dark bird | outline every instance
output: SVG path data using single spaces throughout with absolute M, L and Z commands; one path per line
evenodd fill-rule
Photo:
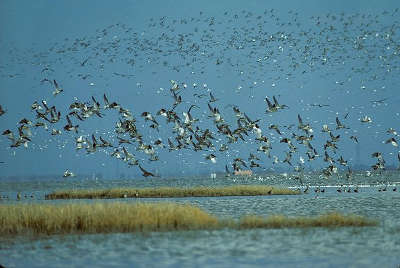
M 336 117 L 336 126 L 337 124 L 336 129 L 338 130 L 339 129 L 343 129 L 341 128 L 345 129 L 348 129 L 346 126 L 341 123 L 338 117 Z
M 298 115 L 298 120 L 299 126 L 298 124 L 298 129 L 300 129 L 304 131 L 308 134 L 312 133 L 313 131 L 310 125 L 308 124 L 303 123 L 303 121 L 299 113 Z
M 14 141 L 15 139 L 13 132 L 9 129 L 8 129 L 4 131 L 3 131 L 2 135 L 6 135 L 10 140 Z
M 160 177 L 153 174 L 154 173 L 149 172 L 142 168 L 140 164 L 138 165 L 143 174 L 142 175 L 142 176 L 147 177 L 149 176 L 154 177 Z
M 354 136 L 350 136 L 350 139 L 354 140 L 354 142 L 358 143 L 358 141 L 357 137 L 353 135 Z
M 269 126 L 269 129 L 273 129 L 280 135 L 282 135 L 277 125 L 272 124 L 272 125 Z
M 100 136 L 101 137 L 99 137 L 102 143 L 102 144 L 97 145 L 100 147 L 113 147 L 113 145 L 109 142 L 104 139 Z
M 324 107 L 328 107 L 331 105 L 325 104 L 310 104 L 310 106 L 315 107 L 319 107 L 320 108 Z
M 143 112 L 141 115 L 143 118 L 144 116 L 145 121 L 152 121 L 154 124 L 159 125 L 158 123 L 151 114 L 152 113 L 147 112 Z
M 210 104 L 211 102 L 215 102 L 219 100 L 215 98 L 211 92 L 208 94 L 210 95 L 210 101 L 209 99 Z
M 0 106 L 0 116 L 4 115 L 6 111 L 3 109 L 1 105 Z
M 68 124 L 64 126 L 64 130 L 69 131 L 76 131 L 74 132 L 78 133 L 78 129 L 79 125 L 77 125 L 73 126 L 71 121 L 68 115 L 66 115 L 67 123 Z
M 278 110 L 281 109 L 289 108 L 288 106 L 284 104 L 282 105 L 279 104 L 275 96 L 273 96 L 274 105 Z
M 276 112 L 278 111 L 278 107 L 274 104 L 272 104 L 270 100 L 269 100 L 267 96 L 265 99 L 266 103 L 267 101 L 267 106 L 268 106 L 266 110 L 266 113 L 271 113 Z
M 371 103 L 376 105 L 377 104 L 383 104 L 387 99 L 388 98 L 383 98 L 385 99 L 375 100 L 370 101 Z
M 106 94 L 103 95 L 104 104 L 105 102 L 104 109 L 119 109 L 120 107 L 120 105 L 118 103 L 114 102 L 110 103 L 107 97 L 106 98 Z

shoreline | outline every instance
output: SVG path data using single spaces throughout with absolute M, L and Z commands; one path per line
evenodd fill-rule
M 121 188 L 85 190 L 59 190 L 45 195 L 45 200 L 66 199 L 102 199 L 125 198 L 167 198 L 190 197 L 206 197 L 229 196 L 246 196 L 269 195 L 290 195 L 299 194 L 301 192 L 287 188 L 261 185 L 236 185 L 234 186 L 202 187 L 187 187 L 183 188 L 177 187 L 138 188 Z

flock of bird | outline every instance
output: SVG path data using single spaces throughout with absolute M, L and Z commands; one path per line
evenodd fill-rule
M 324 17 L 313 17 L 311 26 L 303 27 L 299 14 L 290 11 L 291 20 L 283 21 L 273 9 L 258 15 L 244 11 L 237 14 L 224 13 L 221 20 L 201 14 L 198 18 L 174 19 L 163 18 L 150 20 L 146 31 L 141 35 L 125 24 L 116 24 L 97 32 L 95 36 L 77 39 L 52 46 L 48 52 L 34 54 L 34 61 L 40 60 L 41 85 L 46 83 L 51 86 L 53 98 L 61 98 L 68 90 L 53 78 L 55 66 L 67 58 L 72 59 L 74 68 L 66 72 L 74 79 L 75 67 L 79 67 L 77 78 L 84 80 L 104 79 L 104 72 L 90 72 L 90 68 L 108 69 L 117 62 L 132 67 L 126 73 L 113 71 L 108 75 L 130 79 L 139 75 L 141 69 L 149 68 L 146 63 L 175 71 L 177 76 L 185 71 L 209 75 L 216 67 L 216 76 L 223 80 L 221 66 L 233 68 L 243 83 L 237 89 L 258 87 L 257 81 L 272 81 L 270 87 L 277 87 L 283 81 L 299 81 L 302 77 L 324 69 L 327 77 L 338 71 L 336 86 L 344 86 L 354 78 L 337 70 L 346 65 L 360 82 L 360 90 L 365 90 L 368 85 L 389 79 L 400 70 L 396 62 L 400 55 L 400 47 L 397 36 L 400 26 L 397 21 L 387 25 L 379 19 L 396 18 L 398 9 L 377 15 L 352 14 L 328 14 Z M 325 122 L 317 130 L 310 120 L 305 120 L 298 108 L 284 104 L 286 96 L 279 94 L 270 94 L 264 97 L 265 105 L 262 109 L 225 103 L 222 93 L 211 90 L 206 83 L 177 81 L 170 79 L 167 93 L 170 103 L 156 109 L 135 113 L 109 94 L 103 93 L 101 102 L 95 95 L 82 102 L 76 98 L 65 110 L 44 99 L 32 101 L 31 109 L 34 120 L 25 117 L 18 121 L 16 130 L 6 129 L 1 133 L 11 141 L 10 148 L 28 147 L 35 137 L 32 130 L 42 128 L 52 136 L 57 137 L 69 132 L 74 138 L 75 150 L 93 154 L 103 152 L 131 167 L 135 165 L 144 177 L 161 175 L 143 167 L 149 163 L 160 161 L 160 152 L 169 153 L 187 151 L 203 154 L 205 164 L 219 165 L 218 158 L 229 159 L 225 167 L 226 177 L 242 170 L 266 168 L 271 165 L 284 164 L 296 173 L 300 181 L 307 164 L 319 159 L 325 164 L 320 177 L 328 178 L 344 170 L 346 179 L 352 176 L 351 164 L 342 156 L 340 141 L 349 140 L 358 144 L 360 137 L 350 132 L 352 124 L 347 124 L 349 113 L 342 117 L 336 116 L 334 122 Z M 93 117 L 103 120 L 111 113 L 118 116 L 111 138 L 95 134 L 83 135 L 81 131 L 86 121 Z M 377 162 L 371 166 L 371 170 L 378 172 L 384 171 L 386 162 L 382 153 L 378 151 L 370 154 Z M 231 147 L 240 143 L 245 144 L 250 152 L 247 156 L 231 157 Z M 398 132 L 393 128 L 388 128 L 385 144 L 398 148 Z M 288 113 L 293 115 L 295 123 L 286 125 L 273 121 L 275 114 Z M 371 117 L 365 114 L 358 121 L 364 125 L 373 124 Z M 334 104 L 310 103 L 310 108 L 327 108 Z M 274 152 L 274 147 L 284 148 L 284 159 Z M 259 109 L 254 119 L 245 111 Z M 62 177 L 75 176 L 74 172 L 67 169 Z M 7 116 L 7 111 L 0 105 L 0 116 Z M 373 100 L 375 106 L 386 100 Z M 158 67 L 152 69 L 153 74 L 157 74 Z M 400 165 L 400 152 L 396 153 Z M 266 30 L 267 25 L 276 30 Z M 135 75 L 128 74 L 134 69 Z M 232 111 L 226 112 L 227 106 Z M 177 33 L 178 28 L 183 32 Z

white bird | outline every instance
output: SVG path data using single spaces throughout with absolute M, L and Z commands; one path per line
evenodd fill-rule
M 359 120 L 363 123 L 368 123 L 372 122 L 372 119 L 370 117 L 366 116 L 365 116 Z
M 61 131 L 53 128 L 51 134 L 52 135 L 57 135 L 61 134 Z

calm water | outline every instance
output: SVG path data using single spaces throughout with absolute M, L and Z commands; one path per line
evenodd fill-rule
M 382 175 L 367 176 L 363 173 L 355 174 L 351 181 L 338 178 L 323 181 L 313 174 L 303 179 L 304 183 L 311 186 L 307 194 L 295 196 L 271 196 L 166 199 L 175 202 L 194 204 L 217 216 L 237 218 L 245 214 L 255 214 L 259 215 L 282 214 L 294 216 L 305 215 L 317 215 L 331 211 L 360 214 L 380 220 L 380 225 L 376 227 L 352 228 L 335 228 L 231 230 L 135 233 L 121 234 L 75 235 L 5 238 L 0 238 L 0 263 L 8 267 L 76 267 L 89 266 L 108 267 L 112 266 L 125 267 L 229 267 L 233 266 L 254 267 L 375 267 L 400 267 L 400 173 L 393 172 Z M 279 175 L 265 175 L 248 178 L 231 178 L 219 177 L 215 179 L 205 178 L 136 179 L 102 180 L 76 178 L 69 180 L 41 180 L 26 182 L 15 182 L 7 180 L 0 180 L 0 196 L 8 195 L 9 199 L 0 201 L 2 203 L 14 203 L 17 191 L 29 197 L 18 202 L 112 202 L 113 200 L 46 201 L 43 196 L 54 189 L 87 188 L 102 188 L 132 186 L 172 186 L 255 184 L 272 184 L 297 188 L 300 184 L 296 179 Z M 346 185 L 359 186 L 359 193 L 340 193 L 336 191 L 343 183 L 343 189 L 349 189 Z M 163 202 L 165 199 L 122 199 L 126 202 Z M 316 194 L 313 186 L 321 186 L 326 189 L 325 193 Z M 33 192 L 34 198 L 29 198 Z

